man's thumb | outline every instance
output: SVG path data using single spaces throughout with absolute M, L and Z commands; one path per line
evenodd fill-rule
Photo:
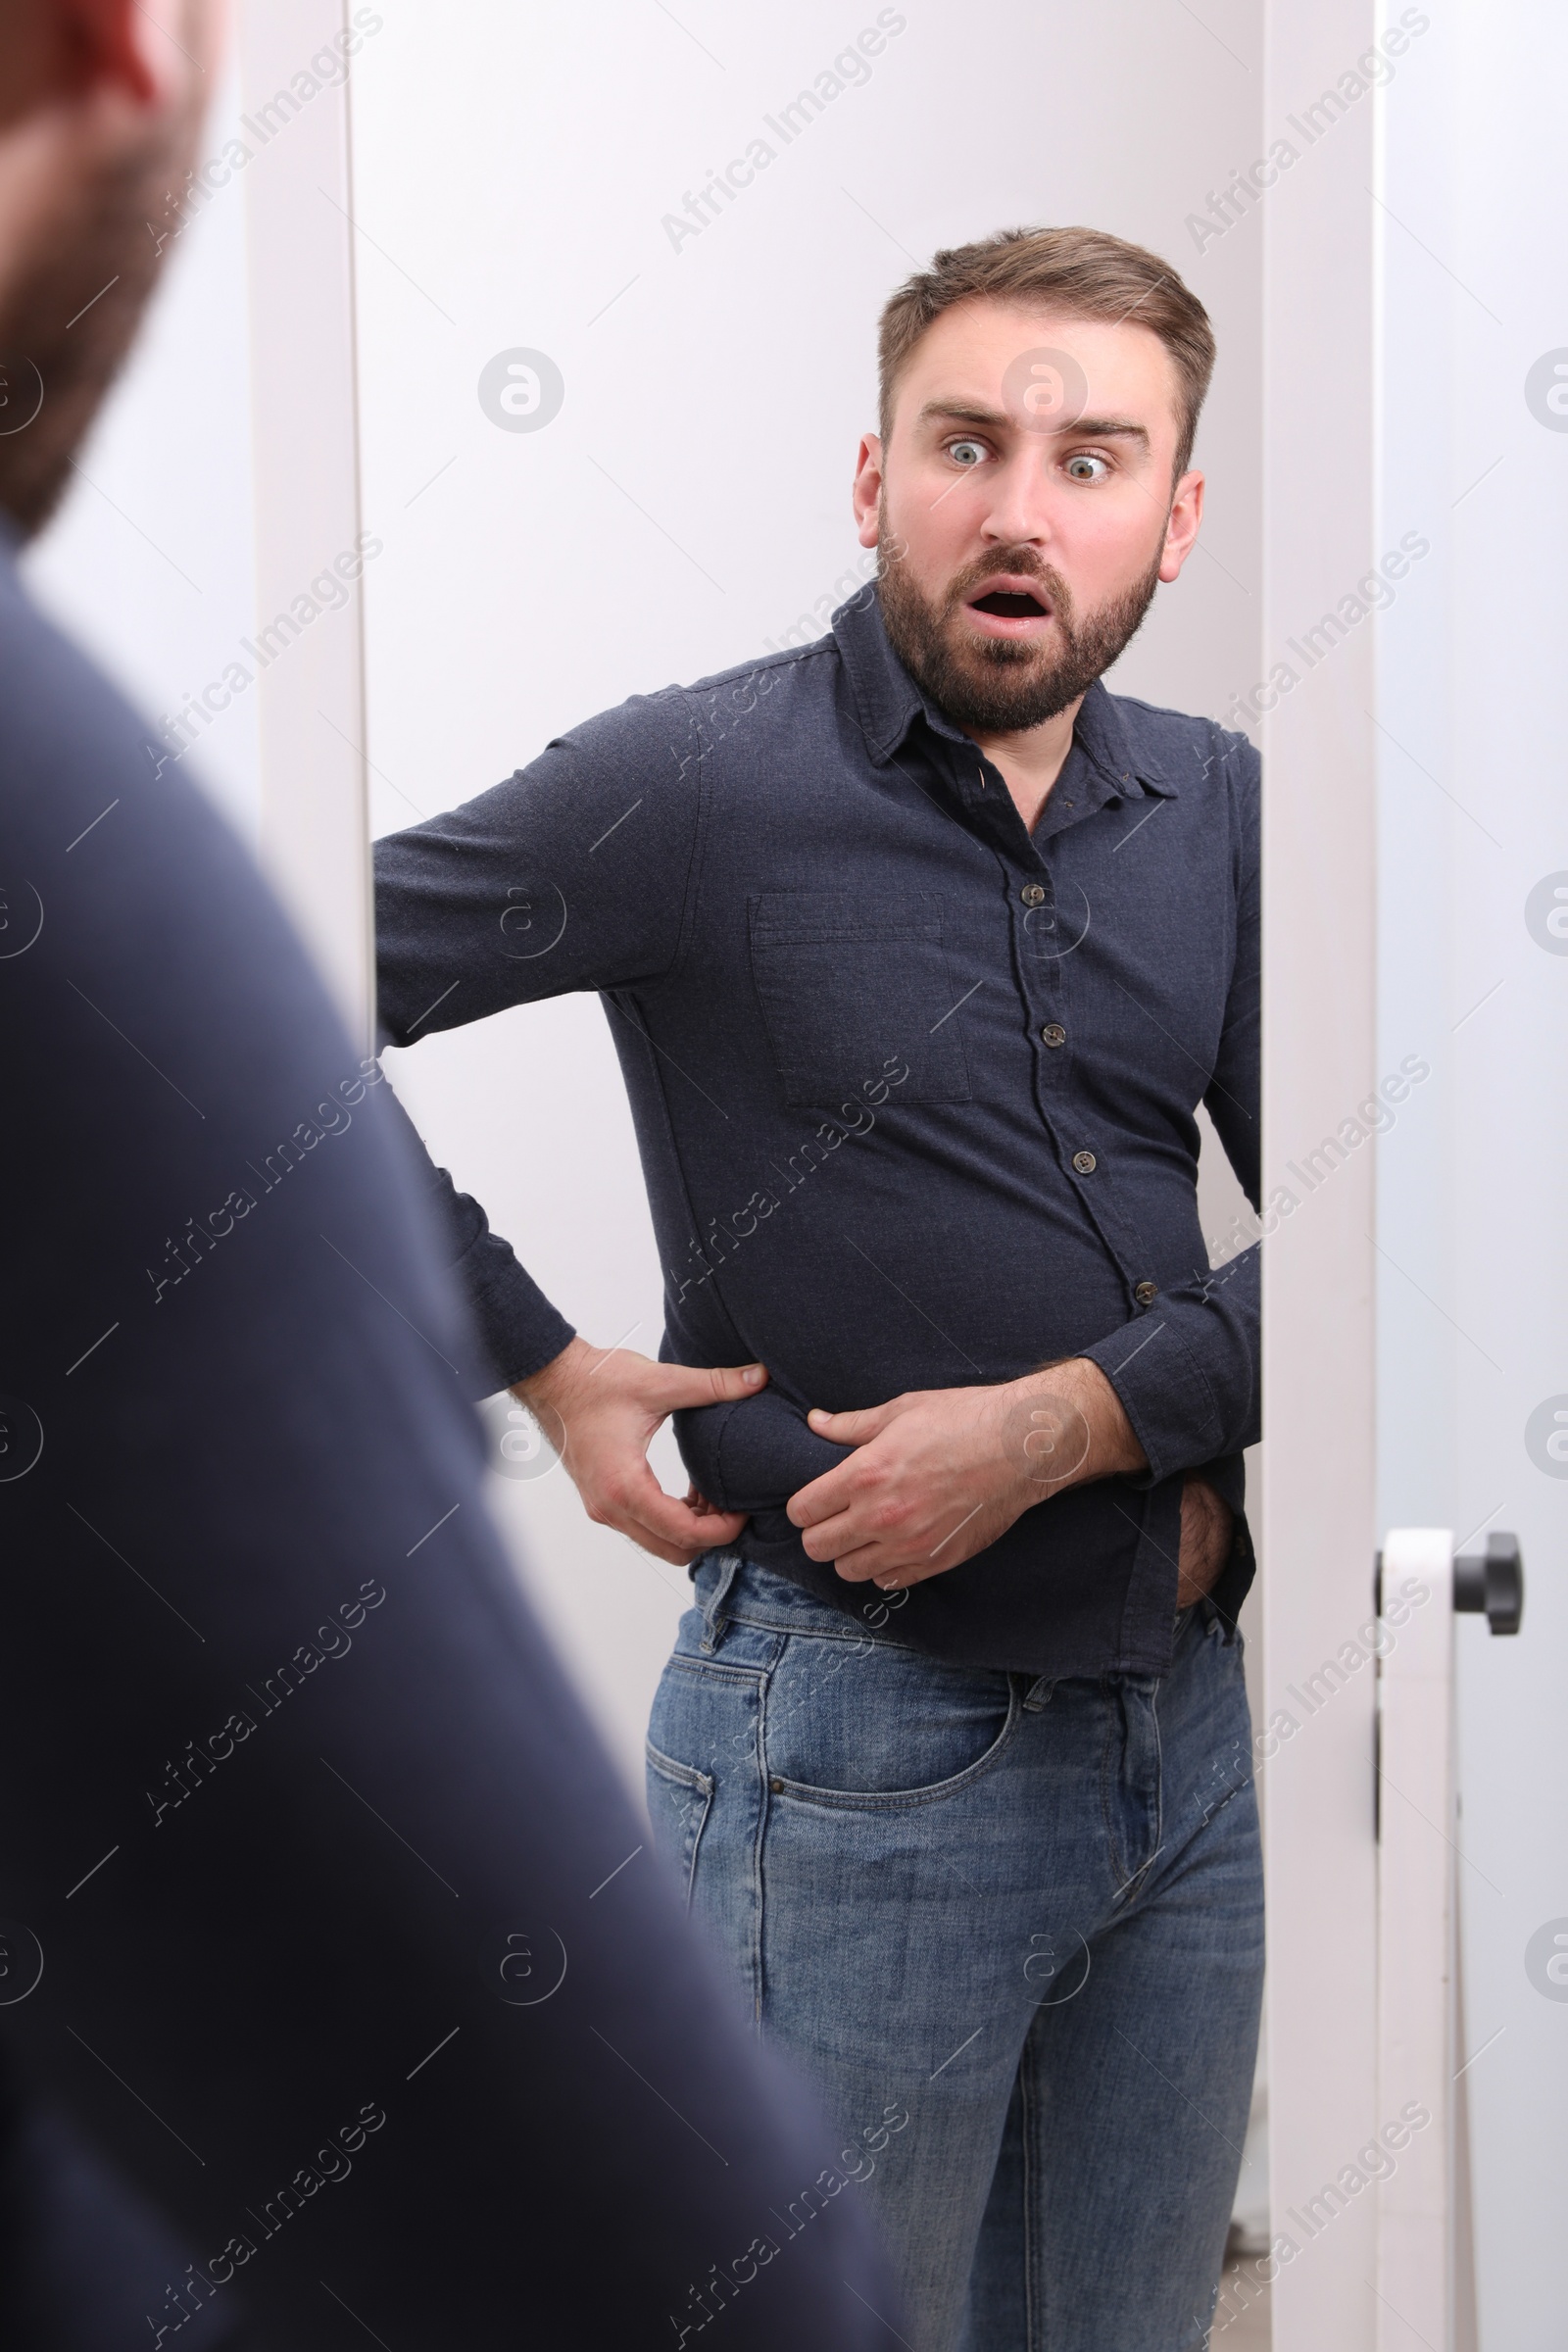
M 660 1367 L 664 1376 L 662 1402 L 665 1409 L 685 1409 L 743 1398 L 757 1393 L 767 1382 L 766 1368 L 759 1362 L 741 1366 L 709 1368 L 669 1365 Z
M 855 1446 L 865 1443 L 879 1435 L 886 1422 L 886 1406 L 834 1412 L 814 1407 L 808 1414 L 808 1425 L 814 1434 L 834 1444 Z

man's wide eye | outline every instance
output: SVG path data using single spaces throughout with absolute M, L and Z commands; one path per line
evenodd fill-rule
M 972 440 L 958 440 L 948 445 L 948 455 L 962 467 L 971 467 L 982 461 L 985 453 L 982 445 Z
M 1094 481 L 1103 478 L 1108 470 L 1107 462 L 1102 457 L 1092 453 L 1080 453 L 1073 454 L 1066 462 L 1066 469 L 1071 479 L 1082 481 Z

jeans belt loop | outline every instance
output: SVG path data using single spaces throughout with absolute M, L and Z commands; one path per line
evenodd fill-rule
M 716 1571 L 712 1589 L 699 1604 L 705 1625 L 705 1634 L 699 1647 L 704 1655 L 711 1655 L 722 1640 L 726 1620 L 721 1613 L 723 1604 L 743 1564 L 742 1555 L 737 1552 L 713 1552 L 707 1555 Z

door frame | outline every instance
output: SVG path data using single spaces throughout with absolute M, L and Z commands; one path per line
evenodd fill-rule
M 1376 2337 L 1377 2200 L 1358 2193 L 1315 2229 L 1312 2204 L 1377 2132 L 1377 1895 L 1373 1755 L 1375 1666 L 1348 1667 L 1348 1642 L 1366 1652 L 1376 1547 L 1374 1146 L 1347 1148 L 1345 1125 L 1376 1087 L 1375 671 L 1371 617 L 1320 655 L 1302 639 L 1368 572 L 1376 556 L 1376 91 L 1350 102 L 1308 145 L 1301 110 L 1337 87 L 1380 27 L 1369 0 L 1325 0 L 1311 10 L 1265 0 L 1264 137 L 1286 136 L 1299 151 L 1263 203 L 1264 675 L 1280 661 L 1298 674 L 1263 720 L 1264 1195 L 1279 1187 L 1277 1227 L 1262 1242 L 1264 1439 L 1261 1516 L 1263 1722 L 1254 1729 L 1264 1771 L 1271 2200 L 1277 2270 L 1271 2294 L 1274 2352 L 1370 2352 Z M 1341 1680 L 1326 1697 L 1319 1680 L 1324 1661 L 1338 1661 Z M 1325 1171 L 1324 1138 L 1336 1138 L 1345 1157 Z
M 354 567 L 362 530 L 349 79 L 301 97 L 293 84 L 318 81 L 307 61 L 363 39 L 350 25 L 348 0 L 241 0 L 236 26 L 246 134 L 258 142 L 245 172 L 251 362 L 259 673 L 261 856 L 362 1053 L 374 1052 L 373 976 L 363 598 Z

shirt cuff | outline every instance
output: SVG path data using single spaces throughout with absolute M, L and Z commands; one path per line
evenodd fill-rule
M 464 1381 L 471 1399 L 480 1400 L 531 1376 L 554 1360 L 577 1334 L 519 1262 L 510 1243 L 490 1229 L 484 1210 L 472 1197 L 458 1192 L 446 1170 L 428 1166 L 428 1199 L 444 1245 L 443 1255 L 467 1303 L 474 1344 Z
M 1212 1392 L 1200 1361 L 1186 1344 L 1174 1314 L 1157 1312 L 1144 1315 L 1080 1352 L 1098 1365 L 1114 1388 L 1148 1460 L 1148 1470 L 1133 1477 L 1137 1488 L 1151 1485 L 1226 1451 L 1225 1435 Z
M 575 1329 L 544 1295 L 503 1238 L 486 1231 L 454 1269 L 466 1291 L 477 1335 L 479 1361 L 475 1377 L 488 1383 L 475 1392 L 482 1397 L 515 1385 L 553 1362 L 576 1335 Z

